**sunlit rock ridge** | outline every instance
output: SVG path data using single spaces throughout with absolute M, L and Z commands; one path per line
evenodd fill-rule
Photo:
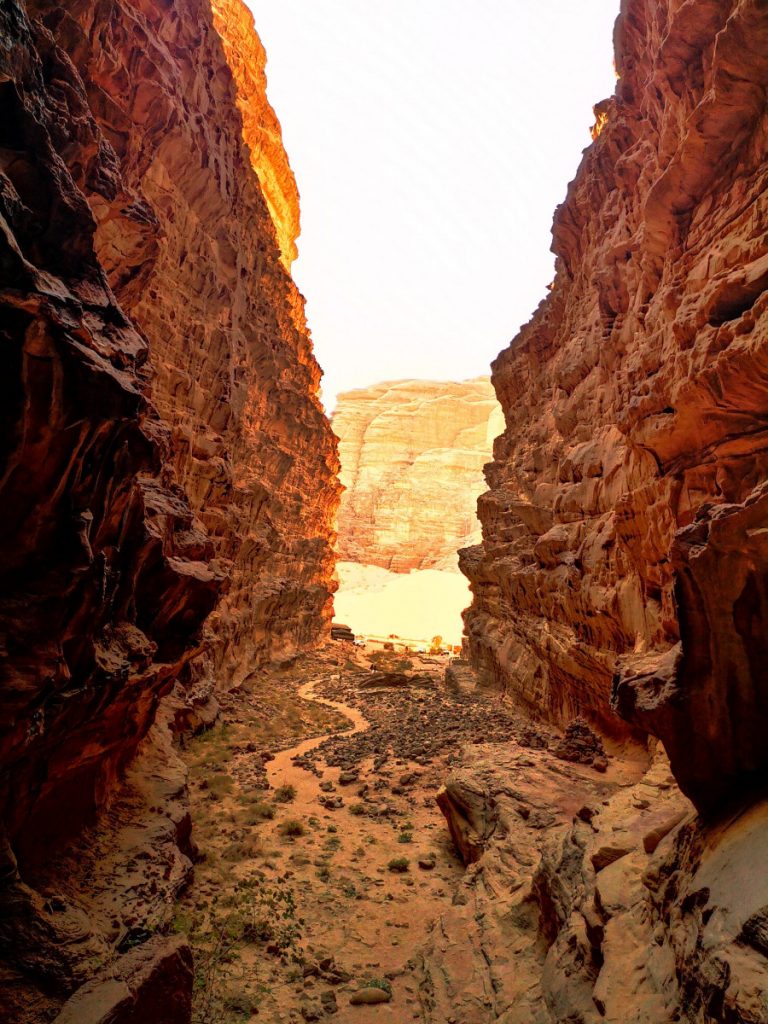
M 384 382 L 340 394 L 331 424 L 338 437 L 343 492 L 338 519 L 338 556 L 342 560 L 380 566 L 400 573 L 418 569 L 455 569 L 457 549 L 479 539 L 475 500 L 484 488 L 482 470 L 489 457 L 493 440 L 504 424 L 488 377 L 480 377 L 462 382 L 411 380 Z

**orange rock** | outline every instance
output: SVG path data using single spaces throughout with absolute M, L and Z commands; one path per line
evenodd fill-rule
M 83 184 L 97 222 L 97 249 L 121 305 L 149 340 L 150 394 L 170 434 L 171 460 L 196 516 L 194 530 L 212 539 L 216 562 L 229 576 L 226 595 L 207 624 L 208 653 L 196 666 L 195 675 L 222 684 L 239 682 L 264 660 L 289 656 L 327 632 L 332 614 L 333 527 L 338 497 L 336 445 L 318 398 L 320 375 L 304 317 L 303 300 L 288 272 L 298 226 L 298 198 L 275 115 L 266 98 L 265 56 L 248 9 L 238 0 L 222 0 L 212 8 L 195 0 L 176 0 L 171 13 L 153 3 L 112 0 L 103 8 L 81 0 L 63 12 L 56 26 L 82 76 L 99 92 L 96 118 L 116 149 L 122 179 L 153 226 L 150 244 L 123 251 L 124 223 L 139 214 L 115 209 L 89 181 Z M 114 69 L 115 55 L 131 72 L 131 88 Z M 58 9 L 57 0 L 34 0 L 40 12 Z M 144 40 L 142 61 L 132 61 L 137 39 Z
M 564 722 L 582 712 L 613 732 L 622 728 L 609 706 L 615 677 L 614 705 L 633 727 L 662 737 L 681 786 L 701 808 L 711 808 L 768 771 L 768 704 L 759 696 L 766 658 L 768 535 L 765 530 L 768 449 L 764 427 L 768 410 L 768 175 L 764 157 L 768 120 L 764 100 L 768 71 L 768 13 L 750 0 L 721 3 L 652 5 L 632 0 L 623 6 L 616 28 L 617 94 L 599 106 L 600 129 L 555 215 L 553 235 L 558 268 L 553 289 L 532 319 L 494 363 L 492 379 L 507 421 L 487 474 L 490 490 L 478 503 L 485 544 L 462 553 L 461 563 L 476 595 L 466 619 L 472 661 L 492 680 L 507 688 L 536 712 Z
M 320 378 L 299 294 L 288 272 L 298 226 L 295 187 L 264 90 L 264 54 L 241 4 L 218 4 L 221 41 L 208 0 L 72 0 L 9 0 L 0 13 L 0 165 L 2 404 L 0 503 L 0 646 L 2 650 L 0 778 L 3 933 L 3 1020 L 49 1021 L 114 942 L 112 915 L 64 899 L 44 899 L 28 883 L 41 879 L 57 893 L 61 846 L 89 824 L 110 825 L 102 814 L 151 737 L 159 704 L 179 677 L 193 690 L 192 712 L 178 711 L 175 721 L 206 720 L 206 694 L 215 686 L 236 685 L 267 660 L 292 655 L 327 634 L 332 612 L 334 522 L 338 496 L 336 444 L 318 398 Z M 132 878 L 133 899 L 161 905 L 177 890 L 190 863 L 181 855 L 154 879 L 145 861 L 159 841 L 191 848 L 182 775 L 172 789 L 171 810 L 146 827 L 131 801 L 132 831 L 148 842 L 141 886 Z M 121 907 L 114 877 L 105 870 L 101 896 Z M 151 1019 L 175 1020 L 178 1014 L 152 1006 Z M 146 903 L 129 917 L 156 919 Z M 157 757 L 150 771 L 178 770 Z
M 299 234 L 299 193 L 282 141 L 281 126 L 267 98 L 266 53 L 255 30 L 252 13 L 242 0 L 212 0 L 213 24 L 221 37 L 226 58 L 235 82 L 237 103 L 242 119 L 243 138 L 248 147 L 252 166 L 257 175 L 274 224 L 283 264 L 289 270 L 297 255 L 296 240 Z

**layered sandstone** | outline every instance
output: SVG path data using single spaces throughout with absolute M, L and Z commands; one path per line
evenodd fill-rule
M 482 468 L 489 458 L 493 439 L 502 427 L 501 414 L 488 378 L 483 377 L 458 383 L 415 380 L 388 382 L 341 394 L 331 422 L 339 440 L 343 492 L 338 519 L 338 554 L 342 560 L 380 566 L 399 573 L 428 568 L 455 569 L 457 549 L 477 538 L 476 501 L 483 488 Z
M 189 822 L 183 807 L 183 778 L 162 751 L 168 732 L 152 740 L 158 702 L 176 680 L 231 686 L 268 659 L 289 656 L 322 636 L 331 617 L 333 521 L 337 500 L 335 443 L 317 397 L 320 376 L 304 320 L 303 303 L 287 271 L 298 223 L 295 188 L 264 91 L 263 53 L 241 3 L 218 3 L 217 24 L 234 32 L 223 45 L 208 0 L 73 2 L 11 0 L 0 12 L 0 169 L 2 388 L 0 543 L 3 726 L 0 731 L 0 938 L 2 1019 L 47 1020 L 64 998 L 119 951 L 127 932 L 182 883 L 191 862 L 175 848 L 157 875 L 146 866 L 152 841 L 189 847 Z M 141 884 L 125 869 L 122 881 L 130 906 L 111 892 L 107 850 L 88 878 L 103 887 L 101 912 L 86 905 L 68 873 L 58 880 L 59 850 L 103 809 L 124 799 L 121 842 L 135 845 L 131 862 L 145 864 Z M 139 746 L 151 760 L 154 791 L 137 774 L 130 795 L 119 787 Z M 46 900 L 27 884 L 38 880 L 59 896 Z M 245 132 L 240 108 L 251 112 Z M 137 817 L 146 804 L 152 822 Z
M 89 196 L 97 223 L 97 247 L 124 308 L 151 339 L 152 397 L 171 432 L 174 465 L 200 523 L 215 542 L 215 555 L 229 575 L 228 593 L 209 624 L 213 640 L 207 674 L 218 681 L 239 681 L 264 659 L 288 656 L 317 638 L 331 619 L 330 580 L 333 571 L 332 526 L 337 500 L 337 453 L 318 398 L 320 371 L 313 355 L 301 298 L 285 267 L 298 227 L 297 197 L 275 116 L 264 95 L 264 53 L 253 30 L 251 15 L 239 0 L 220 0 L 212 13 L 207 0 L 179 0 L 167 11 L 153 3 L 79 0 L 60 14 L 51 0 L 35 0 L 37 9 L 56 22 L 57 35 L 86 79 L 102 129 L 116 151 L 124 180 L 140 194 L 157 221 L 151 266 L 144 252 L 124 252 L 124 234 L 98 196 Z M 259 182 L 282 182 L 279 204 L 272 184 L 274 221 Z M 124 71 L 137 44 L 144 53 L 131 81 Z M 239 108 L 250 111 L 244 123 Z
M 423 959 L 422 1004 L 429 1024 L 441 1024 L 452 1017 L 468 1024 L 502 1021 L 529 1024 L 673 1024 L 680 1021 L 758 1024 L 768 1018 L 765 933 L 768 893 L 764 872 L 755 869 L 768 855 L 768 806 L 764 800 L 712 828 L 704 828 L 674 782 L 665 757 L 658 750 L 646 772 L 638 772 L 639 764 L 613 757 L 607 774 L 599 774 L 580 764 L 563 764 L 547 750 L 523 748 L 513 741 L 501 746 L 478 746 L 464 753 L 463 763 L 451 773 L 437 798 L 468 868 L 459 892 L 437 921 Z M 536 746 L 546 745 L 548 737 L 538 734 Z
M 768 173 L 764 157 L 768 133 L 768 13 L 754 0 L 650 4 L 644 0 L 626 0 L 615 28 L 617 93 L 599 107 L 595 137 L 554 220 L 556 278 L 550 293 L 530 322 L 494 364 L 492 379 L 507 421 L 487 474 L 489 489 L 478 501 L 484 542 L 463 552 L 461 562 L 475 595 L 466 619 L 469 653 L 476 666 L 538 713 L 561 721 L 581 712 L 615 730 L 610 702 L 634 726 L 662 737 L 679 784 L 701 809 L 710 810 L 746 786 L 763 783 L 768 765 L 768 706 L 762 693 L 766 659 L 768 404 Z

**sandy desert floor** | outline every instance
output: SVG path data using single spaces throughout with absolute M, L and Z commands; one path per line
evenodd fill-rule
M 414 670 L 433 680 L 400 689 L 369 687 L 370 655 L 345 645 L 342 652 L 310 657 L 257 690 L 239 692 L 224 710 L 224 723 L 193 741 L 188 749 L 195 834 L 201 853 L 194 882 L 177 905 L 176 927 L 190 934 L 196 953 L 196 1023 L 205 1024 L 250 1020 L 297 1023 L 332 1018 L 340 1024 L 364 1019 L 385 1024 L 423 1019 L 419 998 L 419 951 L 442 908 L 449 904 L 464 873 L 434 799 L 461 742 L 510 732 L 510 716 L 498 699 L 447 691 L 440 682 L 444 666 L 430 659 L 415 659 Z M 384 1003 L 360 1006 L 350 1001 L 359 989 L 378 990 Z
M 467 579 L 457 572 L 430 569 L 413 571 L 407 574 L 393 573 L 380 567 L 347 562 L 338 562 L 340 587 L 334 599 L 336 620 L 349 625 L 353 632 L 367 636 L 388 636 L 391 632 L 400 637 L 428 642 L 439 634 L 447 644 L 461 644 L 462 628 L 461 612 L 469 605 L 471 598 Z

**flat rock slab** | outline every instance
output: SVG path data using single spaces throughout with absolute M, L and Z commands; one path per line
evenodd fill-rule
M 191 1016 L 192 981 L 192 953 L 186 941 L 180 937 L 157 936 L 122 956 L 73 994 L 52 1024 L 135 1024 L 140 1021 L 168 1024 L 188 1024 Z

